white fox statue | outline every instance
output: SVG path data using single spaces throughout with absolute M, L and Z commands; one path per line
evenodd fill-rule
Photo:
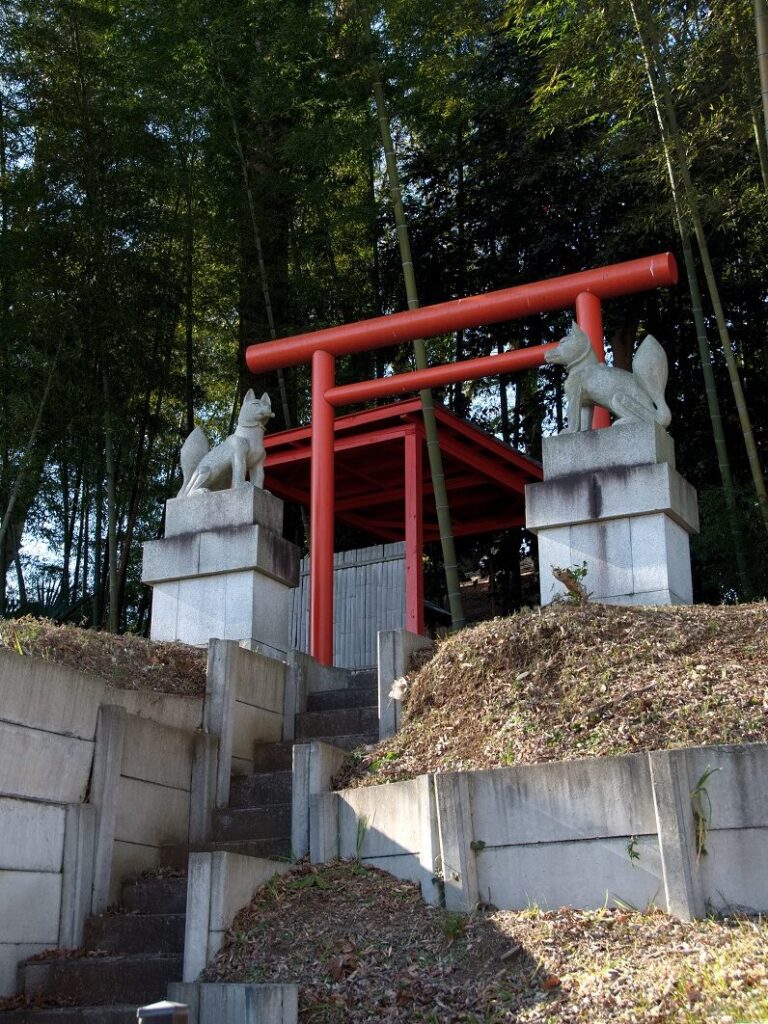
M 211 449 L 203 431 L 198 427 L 189 434 L 182 447 L 180 457 L 183 481 L 178 497 L 188 496 L 200 492 L 238 487 L 250 484 L 258 488 L 263 488 L 265 451 L 263 440 L 267 421 L 274 416 L 269 396 L 265 393 L 258 400 L 251 388 L 244 398 L 235 432 L 218 445 Z
M 664 397 L 668 374 L 667 356 L 658 341 L 650 333 L 639 346 L 633 358 L 631 372 L 600 363 L 588 337 L 575 322 L 569 332 L 559 343 L 557 347 L 547 350 L 544 357 L 547 363 L 565 366 L 569 373 L 564 386 L 568 404 L 568 432 L 574 432 L 590 428 L 592 407 L 597 406 L 608 408 L 616 417 L 614 425 L 629 421 L 654 422 L 666 428 L 671 420 L 671 414 Z M 589 415 L 582 418 L 582 410 Z

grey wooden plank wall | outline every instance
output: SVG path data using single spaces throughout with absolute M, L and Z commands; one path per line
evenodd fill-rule
M 334 579 L 335 665 L 348 668 L 368 668 L 376 665 L 377 631 L 402 628 L 405 620 L 405 545 L 401 542 L 338 553 L 334 556 Z M 290 648 L 306 652 L 309 646 L 309 559 L 302 559 L 299 585 L 292 593 L 290 632 Z

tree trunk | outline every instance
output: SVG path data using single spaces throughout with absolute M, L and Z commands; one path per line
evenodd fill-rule
M 712 364 L 711 351 L 704 317 L 702 301 L 691 242 L 672 158 L 666 123 L 662 112 L 656 75 L 646 47 L 642 45 L 647 77 L 659 126 L 677 225 L 681 241 L 691 300 L 709 415 L 714 439 L 719 471 L 725 500 L 740 585 L 744 594 L 750 595 L 752 589 L 746 554 L 738 519 L 736 498 Z
M 450 613 L 454 630 L 463 627 L 465 620 L 459 583 L 458 566 L 452 529 L 432 392 L 425 388 L 420 393 L 427 445 L 443 558 Z M 400 191 L 398 171 L 380 69 L 373 55 L 373 47 L 371 43 L 371 65 L 374 98 L 384 150 L 401 258 L 408 308 L 418 308 L 419 303 L 407 225 Z M 425 345 L 423 339 L 415 339 L 413 345 L 417 369 L 426 369 L 428 365 Z M 366 26 L 370 32 L 370 20 L 366 14 Z
M 764 0 L 754 0 L 754 4 L 758 63 L 760 77 L 763 120 L 763 131 L 766 143 L 768 149 L 768 3 Z
M 639 0 L 628 0 L 645 57 L 647 67 L 656 87 L 655 96 L 660 95 L 665 115 L 660 121 L 663 133 L 667 134 L 676 154 L 680 176 L 704 271 L 732 387 L 756 493 L 765 528 L 768 530 L 768 495 L 730 336 L 719 292 L 719 288 L 710 257 L 706 235 L 691 177 L 687 154 L 678 122 L 673 96 L 663 67 L 652 19 L 643 20 L 638 12 Z
M 107 553 L 108 567 L 108 609 L 107 630 L 112 633 L 117 633 L 119 628 L 118 576 L 117 553 L 117 518 L 116 495 L 116 477 L 109 386 L 106 366 L 102 365 L 102 373 L 104 412 L 105 462 L 107 486 L 107 525 L 108 547 Z

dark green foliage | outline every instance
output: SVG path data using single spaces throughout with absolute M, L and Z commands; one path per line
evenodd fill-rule
M 419 289 L 424 304 L 676 247 L 676 235 L 662 151 L 628 5 L 624 1 L 390 0 L 379 8 L 301 0 L 148 0 L 7 0 L 0 13 L 0 515 L 20 480 L 0 559 L 0 604 L 54 603 L 58 613 L 102 625 L 109 605 L 107 532 L 110 513 L 115 527 L 119 625 L 144 630 L 149 606 L 139 580 L 140 543 L 160 531 L 163 501 L 178 488 L 177 451 L 193 413 L 211 434 L 225 435 L 245 386 L 270 389 L 278 412 L 275 428 L 309 419 L 307 368 L 286 372 L 287 411 L 281 407 L 276 379 L 251 381 L 242 361 L 246 344 L 269 339 L 268 294 L 277 336 L 404 308 L 401 274 L 370 92 L 366 16 L 374 28 L 396 140 Z M 751 3 L 685 4 L 671 1 L 646 5 L 664 31 L 665 56 L 760 452 L 765 457 L 768 353 L 766 166 L 756 142 L 762 128 Z M 613 302 L 605 310 L 606 337 L 623 365 L 646 329 L 658 335 L 671 357 L 670 400 L 680 468 L 701 491 L 703 531 L 694 548 L 697 594 L 708 600 L 738 597 L 687 290 L 681 287 Z M 556 430 L 563 420 L 561 372 L 549 367 L 514 381 L 484 381 L 445 390 L 443 401 L 536 457 L 542 432 Z M 753 569 L 753 592 L 764 594 L 767 558 L 721 352 L 714 367 Z M 433 361 L 489 354 L 499 347 L 555 339 L 568 322 L 565 313 L 433 340 Z M 467 545 L 468 556 L 497 576 L 501 605 L 512 608 L 521 598 L 514 563 L 522 539 L 516 534 Z M 361 355 L 339 364 L 340 382 L 410 367 L 403 351 Z M 30 429 L 63 338 L 39 433 L 30 444 Z M 114 500 L 109 501 L 107 444 L 113 459 Z

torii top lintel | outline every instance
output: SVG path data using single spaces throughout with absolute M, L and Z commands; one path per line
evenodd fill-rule
M 339 356 L 478 326 L 571 307 L 580 294 L 589 293 L 602 300 L 678 283 L 677 263 L 671 252 L 652 256 L 428 306 L 249 346 L 246 352 L 246 361 L 250 372 L 259 373 L 309 362 L 314 352 L 320 350 Z

